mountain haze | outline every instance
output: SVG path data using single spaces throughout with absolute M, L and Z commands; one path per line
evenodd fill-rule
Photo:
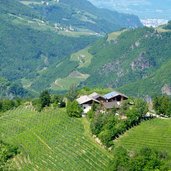
M 89 1 L 85 0 L 60 0 L 58 1 L 44 1 L 43 5 L 40 1 L 36 1 L 41 3 L 35 3 L 35 1 L 29 3 L 31 7 L 40 13 L 43 18 L 53 23 L 64 26 L 71 26 L 76 30 L 80 30 L 87 29 L 96 32 L 101 33 L 105 33 L 113 31 L 123 27 L 136 27 L 141 26 L 141 24 L 137 16 L 132 15 L 119 13 L 104 9 L 100 9 L 92 5 Z
M 169 0 L 161 1 L 163 0 L 90 0 L 90 2 L 91 2 L 97 6 L 102 8 L 106 8 L 114 10 L 118 10 L 118 11 L 127 13 L 134 14 L 138 15 L 141 19 L 151 18 L 162 19 L 170 20 L 171 18 L 171 11 L 170 7 L 171 5 L 171 1 Z

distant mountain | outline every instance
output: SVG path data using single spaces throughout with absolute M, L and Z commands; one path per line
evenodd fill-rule
M 141 19 L 152 18 L 165 19 L 170 20 L 171 18 L 171 10 L 170 5 L 171 7 L 171 1 L 169 0 L 162 1 L 162 0 L 123 0 L 88 0 L 97 6 L 99 7 L 106 8 L 119 11 L 122 12 L 138 15 Z
M 42 20 L 40 13 L 33 9 L 28 6 L 22 4 L 15 0 L 11 1 L 12 0 L 0 0 L 0 40 L 0 77 L 2 77 L 6 80 L 13 84 L 22 85 L 27 90 L 33 80 L 38 77 L 43 73 L 47 72 L 51 65 L 58 63 L 62 60 L 67 56 L 76 51 L 83 48 L 93 42 L 98 38 L 92 35 L 92 36 L 88 33 L 81 33 L 77 32 L 67 33 L 65 36 L 65 31 L 59 33 L 54 26 L 48 23 L 48 21 Z M 7 85 L 3 92 L 9 88 Z M 5 95 L 5 93 L 2 94 Z
M 119 13 L 104 9 L 100 9 L 91 4 L 89 1 L 85 0 L 67 0 L 51 1 L 45 0 L 47 1 L 40 1 L 30 0 L 29 2 L 29 6 L 30 6 L 41 14 L 42 17 L 52 23 L 56 23 L 57 24 L 55 25 L 70 26 L 75 30 L 90 30 L 94 32 L 101 33 L 105 33 L 117 30 L 121 28 L 135 27 L 142 26 L 137 16 L 132 15 Z M 26 4 L 27 1 L 20 1 Z
M 170 46 L 171 42 L 171 38 L 170 23 L 166 26 L 160 27 L 156 29 L 150 28 L 140 28 L 136 29 L 124 30 L 117 32 L 112 33 L 105 37 L 99 40 L 91 46 L 76 53 L 72 54 L 69 60 L 72 62 L 77 62 L 77 66 L 72 69 L 63 77 L 55 77 L 57 78 L 54 82 L 50 84 L 51 89 L 56 90 L 64 90 L 70 87 L 65 86 L 75 83 L 81 87 L 87 86 L 92 87 L 111 87 L 122 91 L 129 95 L 138 96 L 143 96 L 159 94 L 164 94 L 171 95 L 171 51 Z M 65 63 L 61 63 L 60 68 L 64 67 Z M 67 69 L 64 69 L 65 73 L 67 73 Z
M 122 27 L 133 27 L 142 26 L 137 16 L 121 14 L 116 12 L 112 12 L 108 10 L 102 10 L 95 7 L 89 2 L 84 0 L 69 0 L 51 1 L 31 0 L 27 1 L 15 0 L 0 0 L 0 69 L 0 76 L 7 86 L 3 89 L 3 93 L 0 93 L 0 97 L 11 94 L 11 91 L 7 91 L 11 88 L 11 85 L 16 84 L 12 88 L 12 93 L 22 96 L 16 88 L 17 86 L 23 88 L 23 93 L 27 94 L 24 89 L 30 90 L 35 93 L 49 86 L 49 83 L 53 82 L 58 77 L 63 77 L 67 74 L 72 71 L 74 67 L 77 67 L 77 62 L 68 62 L 68 56 L 73 53 L 88 46 L 89 45 L 94 42 L 107 32 L 119 29 Z M 67 72 L 63 72 L 64 68 L 60 68 L 61 61 L 67 68 Z

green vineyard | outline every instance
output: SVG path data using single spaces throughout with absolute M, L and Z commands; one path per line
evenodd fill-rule
M 21 153 L 14 158 L 12 162 L 14 166 L 17 170 L 33 170 L 38 171 L 51 170 L 55 171 L 62 170 L 67 171 L 75 170 L 82 171 L 86 170 L 96 171 L 105 170 L 111 157 L 111 156 L 108 152 L 98 145 L 90 135 L 88 123 L 85 118 L 79 119 L 69 118 L 66 114 L 65 109 L 47 109 L 43 112 L 39 113 L 25 107 L 20 107 L 16 109 L 8 112 L 3 115 L 0 119 L 0 137 L 3 141 L 19 147 Z
M 119 139 L 115 140 L 115 145 L 118 146 L 122 146 L 130 150 L 137 150 L 142 148 L 143 147 L 148 147 L 152 148 L 156 150 L 166 151 L 171 159 L 171 119 L 154 119 L 152 120 L 146 121 L 142 123 L 138 126 L 133 128 L 128 131 L 122 136 Z

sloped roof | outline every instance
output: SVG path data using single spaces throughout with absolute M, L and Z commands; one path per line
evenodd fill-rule
M 75 100 L 81 105 L 82 104 L 83 104 L 87 103 L 91 101 L 96 101 L 94 102 L 100 103 L 98 101 L 86 95 L 82 96 L 79 98 Z
M 129 98 L 127 96 L 118 92 L 114 91 L 112 92 L 107 94 L 103 96 L 105 99 L 110 99 L 115 97 L 119 95 L 123 96 L 124 97 Z
M 95 99 L 99 98 L 100 97 L 105 98 L 103 96 L 95 92 L 91 94 L 90 93 L 89 97 Z
M 88 97 L 90 96 L 85 95 L 83 96 L 82 96 L 75 100 L 80 104 L 83 104 L 87 102 L 92 101 L 92 98 Z

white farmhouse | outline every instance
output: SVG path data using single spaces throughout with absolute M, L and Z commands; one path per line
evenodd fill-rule
M 86 113 L 91 110 L 92 105 L 95 101 L 95 103 L 99 103 L 100 102 L 86 95 L 82 96 L 80 98 L 76 99 L 79 104 L 79 106 L 80 104 L 82 108 L 84 113 Z

